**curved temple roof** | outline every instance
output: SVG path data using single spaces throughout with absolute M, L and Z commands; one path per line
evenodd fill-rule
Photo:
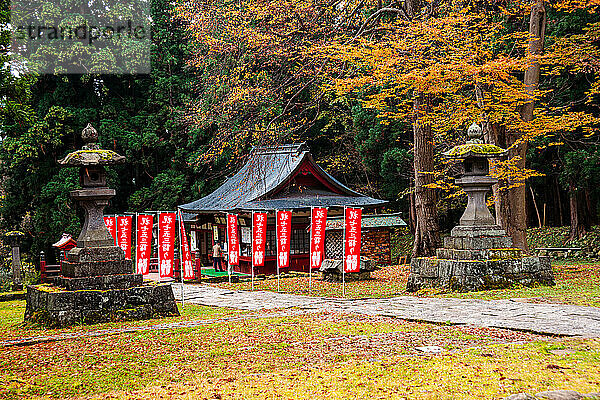
M 352 190 L 344 185 L 316 164 L 305 144 L 254 148 L 248 161 L 235 175 L 228 179 L 217 189 L 207 196 L 193 202 L 179 206 L 181 210 L 191 213 L 210 213 L 228 211 L 241 211 L 287 209 L 307 209 L 313 206 L 323 206 L 327 207 L 346 206 L 370 207 L 385 204 L 386 201 L 369 197 Z M 323 184 L 318 188 L 306 188 L 302 190 L 293 187 L 292 180 L 299 173 L 302 166 L 303 171 L 308 170 Z

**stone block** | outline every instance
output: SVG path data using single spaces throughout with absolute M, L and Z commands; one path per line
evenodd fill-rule
M 438 275 L 440 278 L 444 278 L 449 279 L 454 275 L 453 265 L 458 264 L 450 260 L 439 260 L 438 265 Z
M 67 290 L 97 290 L 120 289 L 126 289 L 131 287 L 140 286 L 143 284 L 143 277 L 139 274 L 123 274 L 119 275 L 109 275 L 89 277 L 80 277 L 74 278 L 61 276 L 56 278 L 55 284 L 64 288 Z
M 113 320 L 120 321 L 138 320 L 145 319 L 149 319 L 153 317 L 153 310 L 152 306 L 148 305 L 141 305 L 136 307 L 123 309 L 115 311 L 113 316 Z
M 540 259 L 537 257 L 524 257 L 522 260 L 522 270 L 517 272 L 530 273 L 537 273 L 540 269 Z
M 485 283 L 482 277 L 478 276 L 469 275 L 464 278 L 463 282 L 458 291 L 464 292 L 475 291 L 479 291 L 485 289 Z
M 127 300 L 127 307 L 129 308 L 146 304 L 152 304 L 152 287 L 147 286 L 143 286 L 139 287 L 132 288 L 127 291 L 126 302 Z
M 26 300 L 26 304 L 29 308 L 29 306 L 36 308 L 39 308 L 39 291 L 33 286 L 29 285 L 28 287 L 27 285 Z
M 86 277 L 104 275 L 127 274 L 131 274 L 133 271 L 133 265 L 131 260 L 106 260 L 99 262 L 75 262 L 64 261 L 62 265 L 62 272 L 63 276 L 74 278 L 81 277 Z
M 152 304 L 154 312 L 163 315 L 179 315 L 178 309 L 174 300 L 174 296 L 170 284 L 159 284 L 154 286 L 152 292 Z
M 49 292 L 47 295 L 47 310 L 51 311 L 55 311 L 72 310 L 74 306 L 74 292 L 63 291 L 65 292 Z
M 83 310 L 88 309 L 94 310 L 101 309 L 103 304 L 103 296 L 102 291 L 98 290 L 82 290 L 80 291 L 74 291 L 74 297 L 75 303 L 78 308 Z
M 448 237 L 444 237 L 443 241 L 444 245 L 444 248 L 449 249 L 463 249 L 463 245 L 462 238 L 460 237 L 454 237 L 450 236 Z
M 126 302 L 126 290 L 120 289 L 110 290 L 102 291 L 102 303 L 103 301 L 102 308 L 105 309 L 118 309 L 125 308 Z
M 455 227 L 451 231 L 451 236 L 456 237 L 485 237 L 502 236 L 506 236 L 506 232 L 498 225 L 471 226 L 462 226 L 460 225 Z
M 101 309 L 86 309 L 81 311 L 82 319 L 82 323 L 87 324 L 92 324 L 111 321 L 108 315 Z
M 81 312 L 77 310 L 63 310 L 59 311 L 50 311 L 49 313 L 51 320 L 50 325 L 57 327 L 65 327 L 74 325 L 80 323 L 82 319 Z
M 439 277 L 438 264 L 439 260 L 435 258 L 421 258 L 419 262 L 419 270 L 418 274 L 425 278 L 435 278 Z
M 487 261 L 468 261 L 460 261 L 464 266 L 464 276 L 480 276 L 485 275 L 487 268 Z
M 412 258 L 410 264 L 410 273 L 413 274 L 419 274 L 420 272 L 420 262 L 421 258 Z

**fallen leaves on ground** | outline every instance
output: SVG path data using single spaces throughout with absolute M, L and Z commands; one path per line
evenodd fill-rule
M 367 281 L 353 282 L 346 282 L 346 298 L 359 298 L 390 297 L 403 295 L 425 297 L 449 297 L 483 299 L 488 300 L 514 298 L 524 301 L 539 303 L 555 303 L 583 305 L 600 307 L 600 264 L 581 262 L 570 262 L 553 265 L 556 286 L 514 287 L 516 288 L 464 293 L 448 292 L 439 289 L 425 290 L 421 291 L 417 294 L 406 292 L 406 284 L 409 273 L 409 265 L 399 265 L 384 267 L 372 273 L 372 279 Z M 343 297 L 342 284 L 322 281 L 319 273 L 314 273 L 309 286 L 309 276 L 285 277 L 280 279 L 280 292 L 287 293 L 338 298 Z M 277 280 L 274 276 L 269 279 L 255 281 L 255 290 L 277 291 Z M 220 283 L 215 285 L 223 288 L 241 290 L 251 290 L 251 282 L 246 281 L 237 283 Z

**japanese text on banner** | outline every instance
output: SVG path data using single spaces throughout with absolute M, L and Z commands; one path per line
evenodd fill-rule
M 345 208 L 345 221 L 344 270 L 346 272 L 359 272 L 360 268 L 360 258 L 361 236 L 361 222 L 362 210 L 353 208 Z
M 228 246 L 228 259 L 229 265 L 234 266 L 239 265 L 239 245 L 238 222 L 237 215 L 233 214 L 228 214 L 227 217 Z
M 325 230 L 327 215 L 327 209 L 323 208 L 312 208 L 311 219 L 311 232 L 310 255 L 310 260 L 311 268 L 316 269 L 320 268 L 323 257 L 325 236 Z
M 132 216 L 118 216 L 116 220 L 117 220 L 118 231 L 118 245 L 125 253 L 125 257 L 127 260 L 131 260 L 131 244 L 132 222 Z
M 180 242 L 181 250 L 181 263 L 183 270 L 183 279 L 195 279 L 195 273 L 193 267 L 189 245 L 185 229 L 183 218 L 181 211 L 179 211 L 180 231 L 181 244 Z
M 291 224 L 291 218 L 292 214 L 291 211 L 278 211 L 277 214 L 277 260 L 279 268 L 289 268 L 290 246 Z
M 110 233 L 114 241 L 114 245 L 117 245 L 117 241 L 116 218 L 113 216 L 104 216 L 104 222 Z
M 254 266 L 264 266 L 265 252 L 266 231 L 267 221 L 267 213 L 253 213 L 252 246 L 252 257 Z
M 175 229 L 175 213 L 159 213 L 159 247 L 158 251 L 159 257 L 159 272 L 161 278 L 173 277 L 174 251 Z
M 145 275 L 149 273 L 149 262 L 151 254 L 152 233 L 153 223 L 153 215 L 139 215 L 137 218 L 137 225 L 136 230 L 137 234 L 136 249 L 136 273 Z

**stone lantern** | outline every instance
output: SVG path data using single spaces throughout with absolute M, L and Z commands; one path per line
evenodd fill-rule
M 512 239 L 496 222 L 486 204 L 486 196 L 497 182 L 496 178 L 489 176 L 489 159 L 505 157 L 507 151 L 497 146 L 483 143 L 481 127 L 473 123 L 467 130 L 468 141 L 464 144 L 456 146 L 443 155 L 447 158 L 460 161 L 462 165 L 462 175 L 455 183 L 467 193 L 467 205 L 458 225 L 452 229 L 450 237 L 444 237 L 444 247 L 436 250 L 436 257 L 419 257 L 411 260 L 411 269 L 407 285 L 407 291 L 415 291 L 428 287 L 441 287 L 455 291 L 474 291 L 509 287 L 515 284 L 530 286 L 536 284 L 553 285 L 554 281 L 549 259 L 545 257 L 532 257 L 524 255 L 520 249 L 514 248 Z
M 4 240 L 6 244 L 12 248 L 12 268 L 13 284 L 12 291 L 19 291 L 23 289 L 23 284 L 21 263 L 20 252 L 20 247 L 22 240 L 25 235 L 24 233 L 17 231 L 12 231 L 4 234 Z
M 84 222 L 81 233 L 77 239 L 77 246 L 68 252 L 67 260 L 62 264 L 62 275 L 66 278 L 75 278 L 104 275 L 131 274 L 132 270 L 131 261 L 125 259 L 124 252 L 118 247 L 114 245 L 114 240 L 104 222 L 103 217 L 103 211 L 110 201 L 116 194 L 115 190 L 107 187 L 105 166 L 124 164 L 126 158 L 110 150 L 102 150 L 97 143 L 98 133 L 89 123 L 82 133 L 84 145 L 82 149 L 68 154 L 63 160 L 59 160 L 59 164 L 64 167 L 78 167 L 82 189 L 72 190 L 70 196 L 84 209 Z M 69 281 L 63 280 L 63 284 Z
M 132 262 L 126 259 L 123 250 L 116 245 L 103 220 L 103 210 L 116 193 L 114 189 L 107 187 L 105 167 L 124 163 L 126 158 L 113 151 L 100 149 L 97 143 L 98 133 L 89 123 L 82 133 L 84 145 L 82 149 L 70 153 L 58 163 L 64 167 L 79 167 L 81 189 L 71 191 L 70 196 L 84 211 L 84 224 L 77 240 L 77 246 L 69 251 L 66 259 L 62 264 L 61 276 L 55 278 L 53 285 L 28 286 L 25 320 L 31 320 L 53 326 L 66 326 L 78 323 L 91 323 L 135 319 L 146 319 L 161 316 L 179 315 L 170 284 L 144 283 L 142 275 L 134 273 Z
M 468 227 L 467 230 L 471 230 L 476 226 L 487 227 L 484 229 L 496 228 L 500 229 L 486 204 L 486 195 L 492 190 L 492 186 L 499 181 L 489 175 L 489 159 L 504 157 L 507 151 L 497 146 L 483 143 L 481 139 L 483 130 L 477 125 L 472 123 L 467 132 L 468 139 L 466 144 L 457 146 L 443 154 L 447 158 L 462 161 L 462 177 L 454 182 L 466 192 L 468 198 L 466 208 L 459 222 L 459 227 Z

